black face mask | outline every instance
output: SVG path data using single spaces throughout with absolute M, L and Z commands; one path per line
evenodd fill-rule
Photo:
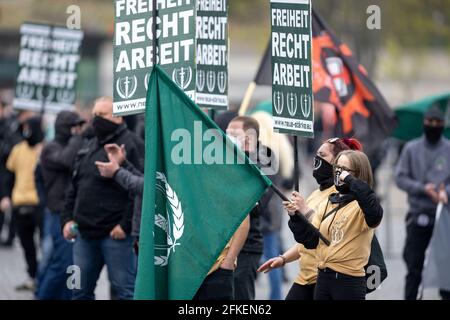
M 44 133 L 41 127 L 41 123 L 40 119 L 33 119 L 27 122 L 29 126 L 22 129 L 22 134 L 23 138 L 27 141 L 28 145 L 32 147 L 43 141 L 44 137 Z
M 333 183 L 333 168 L 331 164 L 329 163 L 324 159 L 319 156 L 316 155 L 314 159 L 313 176 L 318 184 L 322 187 L 328 187 L 332 185 Z
M 118 129 L 119 125 L 111 121 L 99 116 L 95 116 L 93 119 L 92 124 L 95 134 L 99 140 L 103 140 L 113 133 Z
M 337 191 L 341 194 L 348 194 L 350 193 L 350 189 L 348 185 L 341 181 L 340 182 L 340 177 L 341 171 L 337 171 L 334 175 L 334 184 Z
M 441 139 L 444 129 L 444 127 L 442 126 L 434 127 L 436 126 L 430 126 L 424 125 L 424 131 L 426 139 L 430 144 L 436 144 Z

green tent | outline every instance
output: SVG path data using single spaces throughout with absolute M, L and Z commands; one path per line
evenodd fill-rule
M 450 139 L 450 93 L 449 93 L 426 97 L 418 101 L 405 104 L 398 107 L 395 111 L 398 118 L 398 125 L 392 135 L 394 137 L 404 141 L 409 141 L 422 135 L 423 131 L 423 116 L 426 111 L 433 106 L 437 106 L 445 113 L 446 123 L 445 136 Z

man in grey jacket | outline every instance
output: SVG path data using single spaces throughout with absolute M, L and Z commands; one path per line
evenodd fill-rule
M 426 250 L 431 238 L 434 224 L 436 209 L 439 202 L 447 203 L 450 192 L 450 141 L 442 136 L 444 128 L 444 115 L 438 108 L 432 108 L 424 115 L 424 135 L 406 144 L 403 150 L 396 168 L 395 176 L 398 187 L 408 193 L 409 210 L 406 219 L 406 227 L 407 235 L 403 255 L 407 268 L 407 273 L 405 287 L 405 300 L 417 300 L 418 289 L 422 279 L 422 272 Z M 445 291 L 440 294 L 445 295 Z

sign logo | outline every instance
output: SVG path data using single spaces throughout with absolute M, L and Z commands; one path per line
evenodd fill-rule
M 209 92 L 213 92 L 215 87 L 216 77 L 214 71 L 208 71 L 207 73 L 207 77 L 206 81 L 207 83 L 207 88 Z
M 137 80 L 136 76 L 131 77 L 127 76 L 123 77 L 119 77 L 116 82 L 116 90 L 119 95 L 122 99 L 128 99 L 132 97 L 135 93 L 137 88 Z
M 301 97 L 301 109 L 302 113 L 305 118 L 309 118 L 309 117 L 311 113 L 312 105 L 312 101 L 310 95 L 306 94 L 302 94 Z
M 184 232 L 184 213 L 182 209 L 182 205 L 176 193 L 169 184 L 165 175 L 160 172 L 156 172 L 156 189 L 159 193 L 159 197 L 167 200 L 165 209 L 157 206 L 156 210 L 166 210 L 166 217 L 159 213 L 155 214 L 155 226 L 159 227 L 159 231 L 165 233 L 166 243 L 158 244 L 155 236 L 155 253 L 154 262 L 155 266 L 165 267 L 168 263 L 171 253 L 175 251 L 176 246 L 180 245 L 179 241 Z M 155 228 L 155 234 L 157 231 Z
M 297 94 L 296 94 L 292 92 L 291 93 L 287 93 L 287 98 L 286 96 L 287 102 L 287 106 L 289 114 L 293 117 L 294 117 L 297 111 L 297 103 L 298 101 Z
M 72 90 L 68 90 L 60 89 L 59 91 L 58 89 L 56 95 L 58 103 L 59 102 L 69 104 L 73 103 L 75 99 L 75 92 Z
M 184 90 L 190 85 L 192 78 L 192 68 L 190 67 L 182 67 L 178 68 L 175 68 L 172 73 L 172 79 L 180 88 Z
M 224 71 L 219 71 L 217 75 L 217 85 L 220 93 L 223 95 L 226 89 L 227 83 L 227 73 Z
M 51 88 L 47 88 L 47 94 L 44 98 L 44 87 L 38 87 L 36 91 L 36 93 L 37 99 L 43 101 L 41 100 L 49 101 L 53 100 L 55 96 L 55 89 Z
M 282 92 L 275 91 L 273 94 L 273 104 L 274 108 L 278 115 L 279 115 L 282 113 L 284 105 L 284 96 Z
M 205 84 L 205 71 L 203 70 L 198 70 L 197 73 L 197 90 L 201 92 L 203 91 Z
M 145 89 L 147 92 L 148 88 L 148 85 L 149 81 L 150 73 L 147 73 L 144 78 L 144 83 Z
M 33 86 L 26 85 L 22 84 L 23 85 L 17 85 L 16 91 L 17 97 L 27 99 L 31 99 L 34 95 L 34 91 L 35 91 Z

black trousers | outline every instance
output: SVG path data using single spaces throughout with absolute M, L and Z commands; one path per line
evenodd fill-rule
M 257 270 L 259 266 L 261 257 L 262 254 L 256 253 L 251 253 L 241 252 L 238 257 L 238 261 L 234 279 L 235 297 L 236 300 L 255 300 L 255 282 L 257 275 Z
M 442 289 L 438 292 L 440 292 L 441 299 L 444 300 L 450 300 L 450 291 L 447 291 Z
M 355 277 L 336 272 L 328 268 L 324 270 L 319 270 L 315 291 L 314 296 L 314 300 L 365 300 L 366 290 L 366 281 L 365 277 Z
M 11 218 L 8 227 L 8 234 L 5 242 L 8 243 L 12 243 L 13 239 L 14 240 L 16 233 L 16 229 L 14 216 L 12 213 Z M 0 212 L 0 235 L 2 231 L 4 226 L 5 226 L 5 213 L 1 211 Z
M 286 300 L 302 300 L 309 301 L 314 300 L 314 293 L 316 284 L 305 285 L 301 285 L 296 283 L 294 283 L 290 289 L 285 299 Z
M 20 206 L 13 209 L 13 215 L 16 222 L 17 231 L 24 254 L 27 266 L 28 275 L 32 278 L 36 277 L 37 268 L 36 247 L 34 236 L 37 230 L 42 230 L 41 226 L 42 222 L 42 214 L 37 206 Z
M 405 300 L 417 300 L 418 289 L 422 280 L 422 274 L 425 257 L 425 252 L 431 239 L 433 229 L 433 225 L 424 227 L 418 226 L 413 220 L 407 224 L 406 231 L 407 234 L 403 254 L 403 258 L 406 264 L 407 272 L 405 283 Z
M 234 300 L 234 270 L 219 269 L 212 273 L 207 276 L 200 287 L 193 299 L 194 300 Z

